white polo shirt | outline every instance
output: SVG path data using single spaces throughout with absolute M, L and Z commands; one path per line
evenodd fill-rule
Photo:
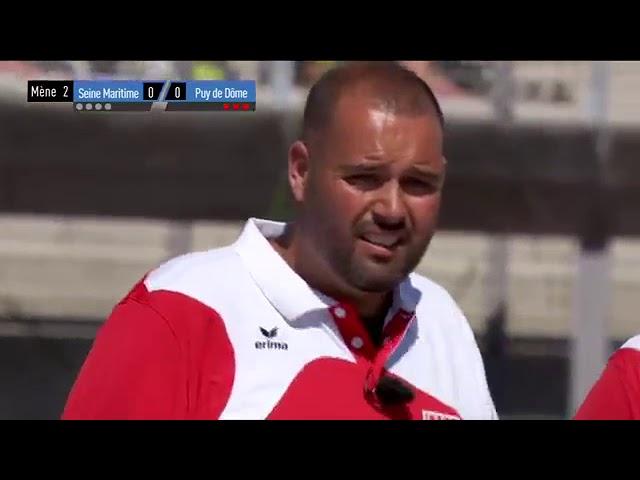
M 371 341 L 353 306 L 314 291 L 275 251 L 266 238 L 281 235 L 285 224 L 250 218 L 238 240 L 228 247 L 190 254 L 173 259 L 147 275 L 116 308 L 99 335 L 72 392 L 66 412 L 67 417 L 119 417 L 259 419 L 497 419 L 486 379 L 482 359 L 472 332 L 461 310 L 444 289 L 421 275 L 411 274 L 398 286 L 384 328 L 385 342 L 378 348 Z M 119 379 L 118 388 L 132 388 L 131 396 L 169 396 L 171 400 L 146 408 L 142 404 L 131 410 L 119 400 L 109 405 L 109 398 L 90 398 L 92 380 L 107 375 Z M 383 376 L 400 379 L 412 393 L 412 399 L 397 405 L 381 404 L 371 392 Z M 156 340 L 145 342 L 143 354 L 132 346 L 130 352 L 116 351 L 123 337 L 135 339 L 153 335 Z M 118 372 L 109 371 L 109 358 L 115 355 L 130 367 Z M 160 345 L 163 352 L 155 352 L 153 345 Z M 164 369 L 164 376 L 152 369 Z M 100 406 L 88 408 L 91 402 Z

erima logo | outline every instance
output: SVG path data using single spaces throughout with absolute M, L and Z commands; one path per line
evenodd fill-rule
M 287 350 L 288 346 L 285 342 L 271 341 L 270 339 L 276 338 L 278 329 L 277 326 L 270 330 L 260 327 L 260 331 L 263 336 L 267 338 L 267 341 L 255 341 L 255 349 L 266 349 Z
M 268 338 L 274 338 L 277 334 L 277 332 L 278 328 L 276 327 L 269 331 L 261 327 L 260 326 L 260 330 L 263 335 Z

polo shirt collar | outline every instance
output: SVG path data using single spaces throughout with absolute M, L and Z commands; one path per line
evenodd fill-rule
M 282 235 L 287 224 L 284 223 L 255 218 L 250 218 L 246 223 L 241 234 L 233 246 L 256 284 L 275 309 L 288 321 L 292 323 L 312 311 L 327 309 L 336 305 L 337 301 L 312 288 L 297 274 L 271 245 L 267 239 Z M 419 299 L 419 292 L 411 285 L 410 278 L 406 278 L 394 292 L 393 309 L 400 308 L 408 312 L 413 313 Z

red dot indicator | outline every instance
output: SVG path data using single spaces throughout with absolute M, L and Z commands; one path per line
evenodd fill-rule
M 223 106 L 224 110 L 229 110 L 230 107 L 228 103 L 225 103 Z
M 236 103 L 233 105 L 233 109 L 235 110 L 239 110 L 240 105 Z
M 243 110 L 247 111 L 248 109 L 249 111 L 250 105 L 248 103 L 244 103 L 243 106 Z

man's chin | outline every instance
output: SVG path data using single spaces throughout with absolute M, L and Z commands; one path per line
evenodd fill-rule
M 352 276 L 352 285 L 364 292 L 371 293 L 383 293 L 388 292 L 396 288 L 397 285 L 403 281 L 406 276 L 406 274 L 398 272 L 386 272 L 364 271 L 360 271 L 353 275 Z
M 387 293 L 394 290 L 399 282 L 377 282 L 373 281 L 375 282 L 361 283 L 356 286 L 361 292 L 370 293 Z

